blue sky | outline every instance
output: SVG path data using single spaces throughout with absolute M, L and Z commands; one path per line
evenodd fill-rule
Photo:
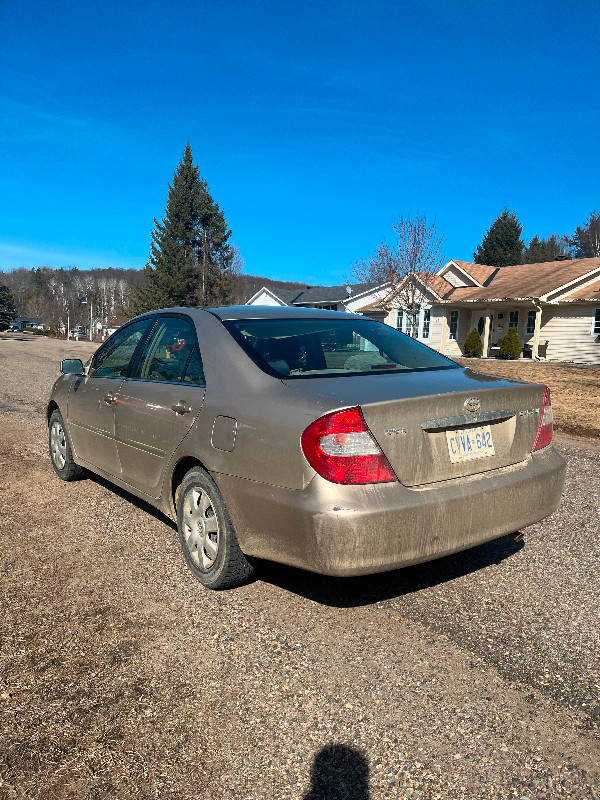
M 3 0 L 0 6 L 0 270 L 26 265 L 143 267 L 147 259 L 154 217 L 163 214 L 167 189 L 187 140 L 216 201 L 222 206 L 249 273 L 313 283 L 341 283 L 354 259 L 367 256 L 381 239 L 392 240 L 391 222 L 401 214 L 425 213 L 445 235 L 445 257 L 469 260 L 489 225 L 505 206 L 517 212 L 526 237 L 571 231 L 600 205 L 597 149 L 600 111 L 598 83 L 600 10 L 599 2 L 433 2 L 251 2 L 116 2 Z

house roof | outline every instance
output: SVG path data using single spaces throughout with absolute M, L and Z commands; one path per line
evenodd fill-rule
M 294 289 L 267 289 L 270 293 L 287 305 L 300 305 L 308 303 L 341 303 L 368 293 L 374 289 L 387 285 L 376 282 L 349 285 L 351 290 L 350 296 L 347 291 L 348 284 L 341 286 L 322 286 L 308 287 L 304 290 Z M 258 296 L 264 289 L 261 289 L 251 300 Z
M 598 280 L 593 283 L 581 289 L 579 289 L 561 298 L 562 301 L 569 302 L 580 300 L 590 300 L 600 302 L 600 280 Z
M 459 301 L 494 300 L 526 298 L 541 298 L 553 293 L 595 270 L 600 270 L 600 257 L 565 261 L 556 261 L 533 264 L 523 264 L 497 268 L 465 262 L 459 262 L 462 269 L 476 279 L 485 275 L 487 269 L 488 275 L 482 287 L 460 287 L 452 288 L 442 296 L 444 300 L 453 302 Z
M 474 280 L 483 285 L 498 268 L 490 266 L 461 261 L 453 259 L 451 263 L 455 264 L 470 275 Z

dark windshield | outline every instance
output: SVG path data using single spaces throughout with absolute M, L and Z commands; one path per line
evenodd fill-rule
M 228 321 L 223 323 L 244 349 L 263 370 L 279 377 L 300 378 L 326 376 L 387 373 L 391 372 L 459 368 L 455 363 L 393 328 L 367 318 L 357 319 L 303 319 L 271 319 Z

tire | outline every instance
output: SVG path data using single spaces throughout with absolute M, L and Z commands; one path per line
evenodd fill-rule
M 58 477 L 65 481 L 71 481 L 80 479 L 84 474 L 84 469 L 74 462 L 70 441 L 66 432 L 64 422 L 62 416 L 56 408 L 52 413 L 49 422 L 49 449 L 52 466 Z
M 196 579 L 209 589 L 222 589 L 240 585 L 252 575 L 254 569 L 241 550 L 225 505 L 217 486 L 205 470 L 198 467 L 190 470 L 183 479 L 177 495 L 177 518 L 180 541 L 183 555 L 188 567 Z

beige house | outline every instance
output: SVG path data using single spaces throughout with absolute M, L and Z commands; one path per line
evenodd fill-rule
M 496 356 L 502 339 L 510 327 L 516 329 L 526 357 L 581 363 L 600 363 L 600 257 L 575 260 L 561 260 L 536 264 L 525 264 L 499 268 L 454 260 L 447 263 L 436 275 L 422 276 L 417 323 L 417 338 L 440 352 L 452 356 L 463 355 L 465 338 L 474 327 L 481 333 L 484 357 Z M 360 313 L 380 319 L 410 334 L 413 316 L 401 308 L 402 282 L 385 299 L 360 308 Z

